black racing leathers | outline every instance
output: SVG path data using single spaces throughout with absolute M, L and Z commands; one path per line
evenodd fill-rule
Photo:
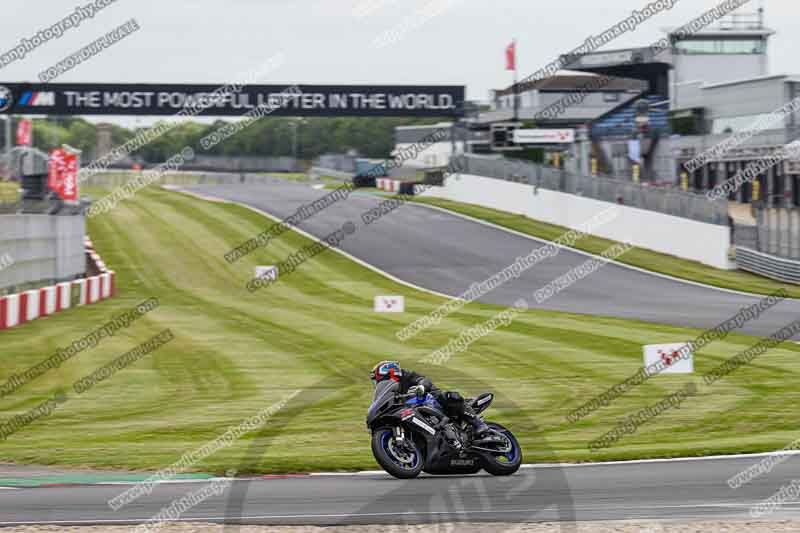
M 459 393 L 447 392 L 443 392 L 434 385 L 431 380 L 424 376 L 413 371 L 409 371 L 404 369 L 399 384 L 401 393 L 405 395 L 411 387 L 421 385 L 441 404 L 451 407 L 456 407 L 455 410 L 450 412 L 453 418 L 458 419 L 462 418 L 468 420 L 472 425 L 475 430 L 475 436 L 479 435 L 489 430 L 482 418 L 473 412 L 471 408 L 464 402 L 456 402 L 452 401 L 451 397 L 460 399 Z

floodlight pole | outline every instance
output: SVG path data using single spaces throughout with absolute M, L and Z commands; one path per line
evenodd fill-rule
M 11 147 L 11 115 L 5 115 L 5 153 L 7 157 L 10 155 Z

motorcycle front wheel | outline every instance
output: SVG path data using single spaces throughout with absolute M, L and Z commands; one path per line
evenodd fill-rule
M 399 479 L 410 479 L 418 476 L 424 466 L 423 452 L 410 435 L 401 443 L 396 442 L 393 427 L 382 427 L 372 431 L 371 447 L 375 459 L 386 472 Z

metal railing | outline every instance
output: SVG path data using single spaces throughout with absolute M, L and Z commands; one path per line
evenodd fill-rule
M 671 187 L 655 187 L 618 179 L 580 175 L 564 170 L 520 160 L 502 159 L 469 154 L 464 156 L 463 173 L 521 183 L 526 183 L 537 187 L 658 212 L 670 215 L 718 225 L 728 225 L 728 203 L 726 198 L 711 202 L 704 196 Z
M 739 268 L 751 272 L 770 278 L 792 283 L 800 284 L 800 261 L 796 261 L 785 259 L 762 253 L 752 249 L 743 247 L 737 247 L 736 256 L 736 261 Z

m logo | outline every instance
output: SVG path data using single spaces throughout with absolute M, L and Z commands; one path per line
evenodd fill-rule
M 37 107 L 46 106 L 55 106 L 55 93 L 51 91 L 26 91 L 20 99 L 19 104 L 26 106 L 33 106 Z

